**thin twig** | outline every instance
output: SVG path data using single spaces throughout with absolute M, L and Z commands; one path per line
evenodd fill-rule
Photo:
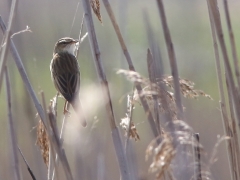
M 104 5 L 107 11 L 112 23 L 117 36 L 122 49 L 127 61 L 129 68 L 129 70 L 134 71 L 135 71 L 135 69 L 132 61 L 128 50 L 121 33 L 115 17 L 110 4 L 108 0 L 103 0 Z M 135 86 L 138 92 L 140 99 L 142 105 L 146 114 L 147 114 L 148 120 L 150 124 L 150 125 L 155 138 L 156 137 L 159 135 L 158 131 L 154 122 L 154 119 L 151 112 L 145 97 L 143 96 L 141 96 L 142 90 L 141 84 L 135 83 Z
M 78 57 L 80 49 L 81 39 L 83 26 L 85 15 L 84 13 L 83 15 L 81 25 L 80 31 L 79 34 L 79 39 L 78 37 L 79 41 L 78 48 L 77 50 L 76 59 L 78 59 Z
M 112 132 L 112 136 L 115 149 L 120 169 L 122 179 L 126 180 L 130 180 L 129 170 L 127 160 L 124 152 L 124 148 L 120 137 L 119 131 L 116 125 L 115 119 L 113 111 L 112 102 L 110 96 L 110 94 L 108 84 L 105 73 L 104 73 L 102 64 L 100 56 L 100 52 L 94 27 L 91 10 L 89 0 L 83 0 L 82 3 L 83 3 L 83 7 L 85 14 L 85 21 L 88 33 L 89 33 L 89 40 L 93 57 L 101 86 L 102 88 L 103 94 L 103 98 L 105 102 L 106 109 L 107 115 Z
M 5 67 L 5 76 L 6 86 L 6 90 L 7 96 L 6 94 L 6 99 L 8 110 L 8 121 L 9 127 L 10 141 L 13 160 L 13 165 L 11 166 L 15 168 L 13 170 L 14 174 L 14 179 L 17 180 L 21 180 L 20 170 L 19 165 L 17 149 L 17 141 L 16 132 L 14 128 L 12 113 L 12 101 L 11 92 L 9 76 L 8 69 L 6 65 Z
M 18 1 L 17 0 L 13 0 L 11 6 L 10 14 L 8 24 L 7 30 L 3 33 L 5 33 L 5 45 L 2 50 L 0 57 L 0 92 L 1 90 L 1 89 L 5 67 L 7 61 L 7 57 L 9 46 L 11 33 L 11 29 L 13 21 L 13 17 L 14 18 L 17 5 Z
M 69 36 L 71 36 L 72 31 L 75 21 L 78 10 L 79 6 L 79 2 L 78 1 L 77 5 L 74 16 L 71 27 L 70 31 Z
M 161 20 L 164 33 L 164 36 L 167 47 L 169 59 L 171 67 L 171 72 L 173 77 L 174 83 L 174 93 L 176 101 L 177 109 L 177 118 L 180 120 L 184 120 L 183 114 L 183 110 L 181 98 L 180 91 L 179 79 L 178 70 L 177 66 L 176 57 L 173 44 L 171 38 L 169 29 L 167 23 L 164 7 L 162 1 L 163 0 L 157 0 L 157 3 L 159 11 L 160 18 Z
M 29 26 L 26 26 L 26 29 L 20 31 L 12 34 L 11 36 L 11 40 L 14 36 L 21 34 L 22 33 L 29 32 L 33 33 L 32 32 Z
M 31 169 L 24 156 L 20 148 L 18 146 L 18 149 L 27 167 L 28 171 L 30 174 L 33 180 L 36 180 L 35 175 L 34 175 L 32 170 Z

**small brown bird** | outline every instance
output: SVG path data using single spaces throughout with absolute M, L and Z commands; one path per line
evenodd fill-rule
M 84 127 L 87 125 L 86 120 L 83 113 L 82 107 L 79 96 L 80 84 L 80 68 L 77 60 L 75 55 L 76 53 L 77 47 L 79 42 L 78 41 L 68 37 L 63 38 L 59 39 L 55 45 L 53 53 L 53 59 L 51 60 L 50 67 L 51 76 L 56 89 L 66 100 L 66 101 L 70 103 L 77 114 L 80 118 L 81 119 L 81 123 Z M 66 111 L 65 107 L 64 106 L 64 111 Z

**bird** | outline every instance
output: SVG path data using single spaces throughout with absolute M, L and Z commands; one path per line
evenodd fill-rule
M 82 126 L 85 127 L 87 125 L 85 116 L 84 115 L 82 106 L 80 100 L 79 96 L 80 86 L 80 67 L 77 60 L 76 55 L 77 48 L 79 44 L 79 41 L 69 37 L 65 37 L 60 39 L 59 39 L 54 46 L 53 57 L 51 61 L 50 66 L 51 77 L 53 82 L 56 89 L 65 99 L 66 100 L 64 108 L 64 113 L 66 113 L 67 112 L 66 107 L 66 103 L 70 103 L 75 111 L 79 117 L 81 121 Z

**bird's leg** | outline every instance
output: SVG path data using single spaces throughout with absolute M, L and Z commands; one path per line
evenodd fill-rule
M 69 104 L 67 100 L 65 100 L 65 102 L 63 112 L 64 115 L 69 114 L 70 114 L 69 109 L 68 111 L 69 107 Z

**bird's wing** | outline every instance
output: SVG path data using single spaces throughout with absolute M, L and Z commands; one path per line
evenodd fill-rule
M 56 88 L 64 97 L 67 101 L 71 103 L 78 95 L 80 86 L 80 74 L 78 62 L 76 58 L 72 55 L 66 52 L 62 53 L 59 53 L 55 54 L 52 60 L 50 67 L 51 72 L 53 81 Z

